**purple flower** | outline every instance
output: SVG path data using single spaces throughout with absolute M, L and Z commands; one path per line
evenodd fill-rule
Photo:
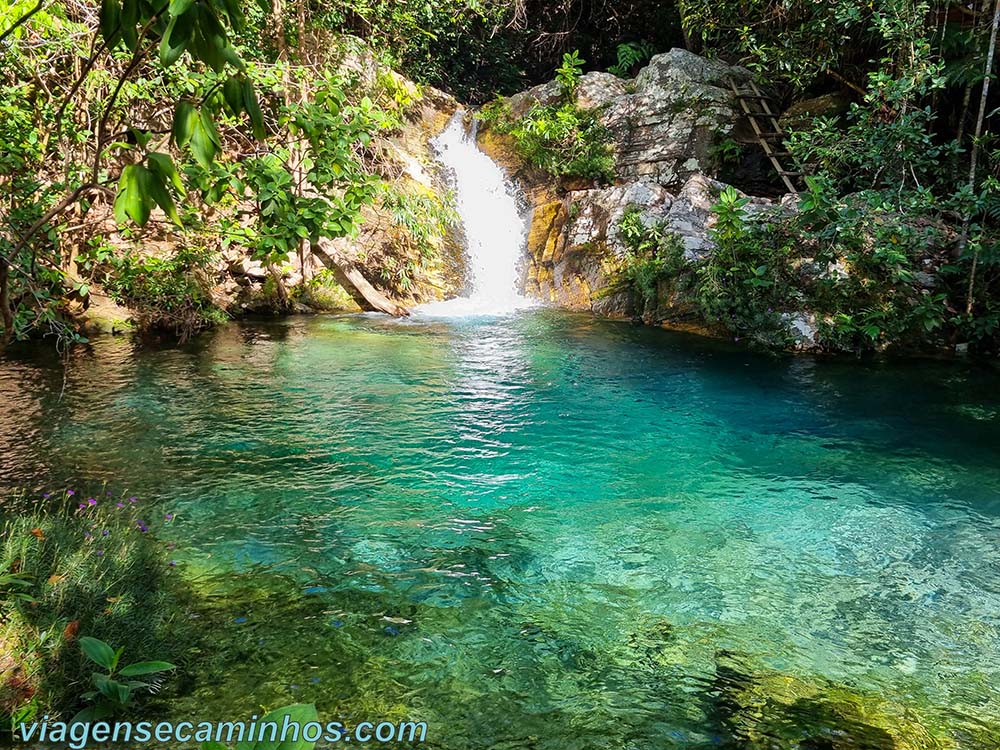
M 105 537 L 109 536 L 110 532 L 108 529 L 104 529 L 102 532 L 102 536 Z
M 50 498 L 51 494 L 52 493 L 45 492 L 47 493 L 43 493 L 43 499 L 47 499 Z
M 84 503 L 80 503 L 78 506 L 78 509 L 82 510 L 83 509 L 86 507 Z
M 118 509 L 122 509 L 125 507 L 124 503 L 119 501 L 116 505 L 116 506 Z
M 111 491 L 107 491 L 106 494 L 106 496 L 110 497 L 112 496 L 112 492 Z
M 137 519 L 136 523 L 141 532 L 144 533 L 148 531 L 148 527 L 145 522 L 141 519 Z
M 133 504 L 135 504 L 138 500 L 138 498 L 134 496 L 130 497 L 129 498 L 129 502 Z
M 69 489 L 67 491 L 67 495 L 70 496 L 76 495 L 75 494 L 75 490 Z
M 169 522 L 173 520 L 174 516 L 172 513 L 167 513 L 165 516 L 165 520 Z
M 87 501 L 88 506 L 92 507 L 97 505 L 97 501 L 93 498 L 89 498 Z
M 103 557 L 104 555 L 104 550 L 102 549 L 98 549 L 95 554 L 99 557 Z

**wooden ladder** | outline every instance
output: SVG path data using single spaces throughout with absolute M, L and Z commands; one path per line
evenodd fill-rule
M 790 156 L 789 152 L 775 149 L 771 144 L 781 144 L 787 135 L 780 126 L 778 120 L 769 103 L 771 98 L 763 94 L 752 79 L 748 81 L 749 89 L 739 87 L 731 77 L 729 84 L 748 119 L 762 148 L 789 191 L 798 194 L 801 190 L 792 179 L 801 181 L 802 173 L 785 169 L 779 159 Z M 760 120 L 769 120 L 769 130 L 762 127 Z M 757 103 L 761 109 L 755 110 L 750 103 Z

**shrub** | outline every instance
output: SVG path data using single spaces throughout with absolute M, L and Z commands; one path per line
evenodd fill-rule
M 647 223 L 643 218 L 641 210 L 634 208 L 628 208 L 618 226 L 619 234 L 626 248 L 617 272 L 617 282 L 614 286 L 627 285 L 632 290 L 637 309 L 644 313 L 657 304 L 660 282 L 676 277 L 680 265 L 683 250 L 677 237 L 665 231 L 664 222 Z
M 107 269 L 104 284 L 115 301 L 130 308 L 141 331 L 164 330 L 173 332 L 183 340 L 193 333 L 224 321 L 227 316 L 211 302 L 203 276 L 213 257 L 205 248 L 182 248 L 167 257 L 143 256 L 138 254 L 112 255 L 106 258 Z
M 573 176 L 608 181 L 613 178 L 614 162 L 612 153 L 610 132 L 600 123 L 594 111 L 581 109 L 572 100 L 550 105 L 535 105 L 522 118 L 514 118 L 504 102 L 498 101 L 483 108 L 478 117 L 498 132 L 513 137 L 518 155 L 527 162 L 555 176 Z
M 88 498 L 66 493 L 54 501 L 32 502 L 22 495 L 5 501 L 0 519 L 0 569 L 5 576 L 16 575 L 26 583 L 13 591 L 0 585 L 0 642 L 4 643 L 5 662 L 0 668 L 0 714 L 22 721 L 46 712 L 52 716 L 67 715 L 80 707 L 81 694 L 90 689 L 93 667 L 79 648 L 78 637 L 87 636 L 127 647 L 129 661 L 150 661 L 178 655 L 189 648 L 193 636 L 187 619 L 176 616 L 183 609 L 182 592 L 172 574 L 165 547 L 155 539 L 150 510 L 131 497 L 113 498 L 103 494 Z

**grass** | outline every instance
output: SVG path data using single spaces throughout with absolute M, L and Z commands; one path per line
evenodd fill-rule
M 169 515 L 156 512 L 134 497 L 80 496 L 68 491 L 55 497 L 29 498 L 23 495 L 4 501 L 0 521 L 0 720 L 24 720 L 45 714 L 67 717 L 85 705 L 78 696 L 90 689 L 93 667 L 82 654 L 77 640 L 84 635 L 98 638 L 116 647 L 125 646 L 125 661 L 158 660 L 174 657 L 190 648 L 193 632 L 185 611 L 184 593 L 171 567 L 168 547 L 155 537 L 156 529 L 171 520 Z M 18 583 L 4 587 L 2 582 L 14 576 Z

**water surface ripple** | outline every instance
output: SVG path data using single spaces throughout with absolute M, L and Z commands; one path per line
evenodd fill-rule
M 719 663 L 731 657 L 812 685 L 831 685 L 914 710 L 956 738 L 954 747 L 997 747 L 981 739 L 1000 712 L 1000 399 L 993 372 L 944 363 L 879 364 L 763 357 L 686 337 L 535 309 L 512 317 L 398 322 L 375 316 L 325 317 L 229 326 L 180 347 L 152 348 L 109 337 L 74 355 L 67 374 L 37 349 L 0 360 L 0 482 L 37 491 L 72 484 L 125 488 L 178 514 L 169 532 L 190 575 L 278 574 L 300 593 L 281 605 L 250 607 L 243 627 L 282 660 L 252 660 L 197 686 L 190 709 L 229 718 L 233 707 L 313 699 L 327 715 L 378 712 L 426 719 L 436 747 L 636 748 L 729 746 L 735 725 L 718 698 L 727 674 Z

